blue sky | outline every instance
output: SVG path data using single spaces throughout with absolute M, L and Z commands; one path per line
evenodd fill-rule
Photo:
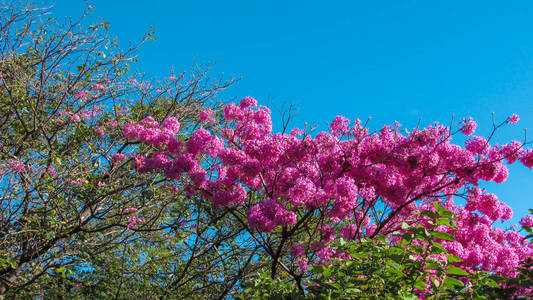
M 251 94 L 264 105 L 281 107 L 293 103 L 299 110 L 291 125 L 301 127 L 306 122 L 322 129 L 337 115 L 365 120 L 371 115 L 370 127 L 375 129 L 397 120 L 410 129 L 422 118 L 423 126 L 437 121 L 449 124 L 452 114 L 458 119 L 471 116 L 480 124 L 477 134 L 486 135 L 492 130 L 491 113 L 495 112 L 496 120 L 502 120 L 512 113 L 520 114 L 521 120 L 517 125 L 506 127 L 497 134 L 495 142 L 523 139 L 525 128 L 533 128 L 533 1 L 413 1 L 244 1 L 92 0 L 97 16 L 111 23 L 111 35 L 117 36 L 121 45 L 126 46 L 129 41 L 138 41 L 150 26 L 154 26 L 157 40 L 144 45 L 139 52 L 139 61 L 134 67 L 152 77 L 163 78 L 168 76 L 171 66 L 177 72 L 189 69 L 195 60 L 200 63 L 217 63 L 211 74 L 242 78 L 223 96 L 238 99 Z M 511 166 L 511 175 L 506 183 L 485 185 L 515 210 L 514 224 L 533 207 L 533 200 L 528 188 L 533 187 L 533 170 Z M 54 15 L 58 17 L 79 15 L 84 5 L 82 0 L 55 1 Z

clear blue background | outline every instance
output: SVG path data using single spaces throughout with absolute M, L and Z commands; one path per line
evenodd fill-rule
M 254 96 L 262 104 L 282 108 L 294 103 L 299 112 L 291 124 L 302 128 L 305 121 L 322 129 L 338 114 L 364 120 L 371 115 L 370 127 L 376 129 L 395 120 L 410 128 L 415 126 L 421 116 L 423 126 L 437 121 L 449 124 L 452 114 L 458 119 L 471 116 L 480 124 L 477 134 L 486 136 L 492 128 L 491 112 L 495 112 L 496 120 L 503 120 L 512 113 L 520 114 L 521 120 L 517 125 L 506 127 L 497 134 L 495 142 L 523 139 L 525 127 L 533 128 L 533 2 L 529 1 L 340 1 L 246 1 L 96 0 L 91 3 L 96 9 L 95 15 L 111 23 L 111 34 L 117 36 L 122 46 L 127 46 L 129 41 L 138 41 L 150 25 L 155 27 L 157 40 L 144 45 L 139 52 L 139 61 L 134 67 L 150 76 L 161 79 L 169 76 L 171 66 L 177 72 L 190 69 L 194 59 L 200 63 L 217 63 L 211 74 L 239 77 L 243 79 L 223 95 L 237 100 L 246 95 Z M 505 184 L 489 184 L 485 186 L 514 208 L 515 216 L 512 222 L 516 223 L 533 205 L 531 190 L 533 186 L 533 171 L 516 165 Z M 53 12 L 57 18 L 80 15 L 85 3 L 77 0 L 57 0 Z M 275 128 L 280 128 L 279 118 L 275 117 Z

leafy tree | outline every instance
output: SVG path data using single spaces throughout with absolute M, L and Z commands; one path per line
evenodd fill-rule
M 179 291 L 182 296 L 205 293 L 212 296 L 227 293 L 234 287 L 247 264 L 243 257 L 253 255 L 234 246 L 236 241 L 242 238 L 241 229 L 232 226 L 228 215 L 185 195 L 179 181 L 171 182 L 157 174 L 135 172 L 132 157 L 126 158 L 124 153 L 135 150 L 151 153 L 154 148 L 125 139 L 122 134 L 124 124 L 151 116 L 157 119 L 171 117 L 182 129 L 176 136 L 177 127 L 168 129 L 168 137 L 183 142 L 199 123 L 198 115 L 206 106 L 216 112 L 220 106 L 215 100 L 217 92 L 230 86 L 234 80 L 210 80 L 205 69 L 195 68 L 191 72 L 173 75 L 162 81 L 149 81 L 129 70 L 137 48 L 152 37 L 151 31 L 136 45 L 126 51 L 119 48 L 117 42 L 108 38 L 108 23 L 101 22 L 88 26 L 83 25 L 90 8 L 78 20 L 61 23 L 47 17 L 49 9 L 23 5 L 13 2 L 1 8 L 0 19 L 0 193 L 0 295 L 25 298 L 42 294 L 55 298 L 74 297 L 144 297 L 155 294 L 174 295 Z

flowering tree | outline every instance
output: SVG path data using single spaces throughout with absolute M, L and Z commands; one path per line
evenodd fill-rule
M 238 106 L 232 103 L 224 107 L 222 128 L 209 128 L 211 111 L 202 112 L 205 127 L 195 131 L 185 144 L 164 137 L 168 127 L 176 122 L 173 118 L 162 120 L 161 126 L 152 117 L 125 125 L 124 136 L 131 141 L 138 141 L 156 149 L 149 154 L 137 152 L 131 156 L 139 173 L 159 172 L 170 181 L 188 177 L 185 187 L 190 197 L 197 197 L 221 210 L 229 211 L 249 235 L 249 240 L 267 256 L 271 277 L 275 278 L 280 271 L 293 279 L 296 285 L 303 290 L 302 280 L 308 276 L 307 267 L 309 263 L 327 265 L 332 258 L 351 260 L 350 254 L 330 247 L 339 239 L 359 241 L 384 237 L 387 243 L 396 243 L 400 238 L 392 233 L 407 233 L 412 226 L 426 229 L 435 225 L 436 203 L 448 212 L 448 217 L 456 216 L 455 225 L 440 219 L 435 238 L 446 252 L 458 258 L 449 262 L 446 255 L 434 255 L 434 259 L 450 264 L 468 274 L 478 270 L 494 272 L 505 277 L 515 277 L 521 261 L 533 255 L 533 246 L 513 229 L 506 231 L 492 226 L 494 221 L 511 219 L 513 210 L 494 195 L 479 187 L 479 180 L 503 183 L 508 175 L 507 165 L 519 161 L 528 168 L 533 167 L 533 151 L 523 148 L 526 142 L 513 141 L 504 145 L 490 145 L 491 136 L 502 126 L 519 121 L 518 115 L 513 115 L 494 127 L 490 138 L 475 136 L 468 139 L 463 147 L 450 143 L 454 134 L 474 135 L 477 125 L 472 119 L 464 120 L 455 129 L 437 124 L 423 129 L 418 128 L 402 133 L 400 125 L 386 126 L 372 133 L 357 120 L 353 122 L 338 116 L 331 124 L 329 132 L 320 132 L 313 137 L 296 128 L 287 134 L 273 134 L 269 108 L 258 106 L 254 98 L 245 97 Z M 428 242 L 414 239 L 412 243 L 420 248 L 429 247 Z M 455 204 L 461 198 L 466 205 Z M 531 221 L 530 215 L 523 222 Z
M 107 22 L 83 28 L 81 20 L 61 24 L 42 17 L 48 10 L 14 5 L 1 8 L 0 21 L 0 286 L 0 295 L 27 297 L 45 295 L 58 298 L 64 296 L 96 298 L 146 298 L 150 296 L 216 298 L 246 294 L 239 285 L 258 277 L 269 284 L 275 283 L 302 297 L 310 293 L 344 296 L 354 285 L 359 292 L 393 296 L 442 292 L 452 296 L 485 292 L 485 286 L 507 288 L 516 285 L 515 293 L 527 294 L 528 259 L 533 256 L 532 244 L 514 229 L 505 231 L 493 226 L 494 221 L 510 219 L 513 211 L 489 191 L 480 188 L 479 180 L 503 183 L 508 175 L 507 165 L 520 161 L 525 167 L 533 168 L 533 151 L 524 147 L 528 141 L 491 145 L 492 136 L 502 126 L 519 121 L 516 114 L 494 125 L 490 137 L 473 136 L 478 125 L 469 118 L 452 127 L 438 125 L 403 131 L 398 123 L 372 132 L 360 122 L 337 116 L 327 132 L 314 133 L 299 129 L 273 134 L 270 110 L 249 97 L 223 107 L 213 100 L 217 92 L 229 86 L 233 81 L 209 80 L 205 72 L 196 67 L 191 74 L 173 74 L 162 82 L 150 81 L 128 71 L 137 47 L 124 51 L 107 37 Z M 456 134 L 471 136 L 462 147 L 451 142 Z M 533 224 L 533 216 L 525 216 L 521 223 L 528 230 Z M 378 276 L 364 272 L 386 266 Z M 369 290 L 376 277 L 386 280 Z M 152 38 L 150 33 L 139 43 Z
M 162 120 L 172 115 L 164 124 L 169 139 L 183 139 L 198 126 L 200 112 L 208 105 L 215 111 L 219 108 L 213 100 L 217 92 L 229 86 L 233 80 L 210 80 L 203 69 L 195 68 L 189 73 L 173 75 L 161 82 L 147 81 L 141 76 L 128 71 L 138 45 L 125 51 L 107 36 L 108 23 L 100 23 L 84 28 L 82 19 L 60 23 L 45 17 L 49 10 L 32 6 L 22 7 L 14 2 L 0 9 L 0 165 L 0 295 L 30 297 L 44 293 L 52 298 L 77 293 L 99 298 L 111 294 L 120 298 L 143 297 L 152 293 L 173 293 L 173 289 L 180 289 L 184 295 L 205 290 L 214 294 L 227 292 L 242 267 L 239 248 L 218 249 L 220 245 L 237 239 L 241 230 L 230 226 L 222 213 L 186 197 L 180 188 L 157 174 L 140 174 L 131 167 L 131 159 L 123 153 L 129 149 L 146 149 L 140 142 L 126 140 L 122 134 L 124 124 L 150 115 Z M 219 253 L 223 253 L 225 258 L 238 257 L 233 264 L 229 259 L 224 265 L 213 263 L 221 260 Z M 148 33 L 139 44 L 153 37 Z M 206 277 L 209 272 L 217 273 L 216 277 Z M 228 284 L 211 288 L 220 281 Z

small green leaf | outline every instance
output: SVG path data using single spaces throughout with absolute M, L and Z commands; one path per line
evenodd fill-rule
M 6 262 L 12 267 L 10 268 L 16 269 L 17 265 L 17 263 L 11 258 L 7 258 Z
M 453 275 L 457 275 L 466 276 L 470 275 L 470 274 L 458 267 L 453 265 L 448 267 L 448 274 Z
M 432 270 L 439 270 L 440 268 L 437 264 L 433 263 L 429 263 L 431 264 L 426 264 L 425 267 L 425 269 Z
M 434 220 L 435 220 L 435 216 L 434 212 L 426 210 L 424 211 L 423 212 L 422 210 L 421 215 L 429 217 Z
M 485 284 L 491 287 L 498 288 L 499 288 L 499 286 L 497 282 L 490 278 L 486 278 L 485 280 Z
M 423 281 L 419 279 L 420 280 L 417 280 L 414 286 L 416 289 L 424 291 L 426 287 L 426 283 Z
M 457 256 L 452 254 L 448 254 L 447 257 L 448 262 L 452 263 L 457 262 L 461 262 L 462 260 L 463 259 Z
M 464 287 L 464 283 L 452 277 L 448 277 L 444 279 L 443 283 L 443 287 L 445 287 L 449 289 L 454 289 L 457 287 Z
M 455 238 L 451 235 L 448 233 L 439 231 L 435 231 L 433 234 L 434 237 L 437 238 L 449 241 L 455 241 Z

